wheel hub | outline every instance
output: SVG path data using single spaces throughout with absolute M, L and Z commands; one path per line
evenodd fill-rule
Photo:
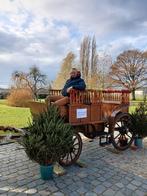
M 115 130 L 119 131 L 121 135 L 127 134 L 128 130 L 128 128 L 124 126 L 120 127 L 115 128 Z

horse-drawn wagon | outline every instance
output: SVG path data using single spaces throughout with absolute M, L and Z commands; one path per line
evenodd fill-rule
M 128 148 L 132 144 L 134 137 L 134 133 L 131 129 L 131 117 L 129 113 L 129 100 L 130 92 L 126 90 L 87 90 L 83 91 L 73 90 L 70 93 L 70 103 L 64 106 L 60 106 L 60 116 L 65 118 L 65 123 L 70 123 L 74 127 L 75 131 L 73 139 L 73 146 L 67 154 L 63 157 L 61 157 L 60 162 L 63 165 L 70 165 L 77 161 L 81 153 L 82 149 L 82 142 L 81 135 L 78 133 L 83 133 L 85 137 L 92 139 L 98 137 L 100 138 L 100 145 L 108 144 L 112 143 L 115 148 L 119 150 L 124 150 Z M 42 112 L 46 109 L 47 105 L 46 103 L 31 102 L 30 105 L 31 111 L 33 115 Z M 61 91 L 59 90 L 51 90 L 49 95 L 60 95 Z

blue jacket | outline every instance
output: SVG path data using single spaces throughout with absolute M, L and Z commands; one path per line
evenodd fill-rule
M 71 78 L 67 80 L 62 90 L 62 95 L 65 96 L 69 96 L 68 92 L 67 94 L 67 90 L 69 87 L 73 87 L 73 89 L 81 90 L 85 90 L 86 86 L 86 85 L 83 79 L 82 80 L 79 76 L 75 78 Z

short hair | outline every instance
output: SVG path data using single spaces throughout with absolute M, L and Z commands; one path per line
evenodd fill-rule
M 72 71 L 78 71 L 78 69 L 76 68 L 72 68 L 71 72 Z

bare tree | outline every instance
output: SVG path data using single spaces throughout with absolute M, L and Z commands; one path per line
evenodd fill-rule
M 80 62 L 82 74 L 83 77 L 87 84 L 88 80 L 88 76 L 90 68 L 90 52 L 91 40 L 89 36 L 88 36 L 84 37 L 84 38 L 81 44 L 80 53 Z
M 99 56 L 98 61 L 98 76 L 99 88 L 104 89 L 109 87 L 110 88 L 111 86 L 109 72 L 110 72 L 110 68 L 112 65 L 112 59 L 111 55 L 108 54 L 104 52 L 104 53 Z
M 62 62 L 61 68 L 59 74 L 58 74 L 56 79 L 55 80 L 53 84 L 53 87 L 58 89 L 59 87 L 59 89 L 62 88 L 65 82 L 69 77 L 69 72 L 70 72 L 74 62 L 75 56 L 72 52 L 69 52 L 65 58 L 63 60 L 63 64 Z
M 12 77 L 11 78 L 13 83 L 12 88 L 20 89 L 27 88 L 27 86 L 26 81 L 22 78 L 24 78 L 24 73 L 23 72 L 15 71 L 12 73 Z
M 97 49 L 95 35 L 92 40 L 91 53 L 91 77 L 93 77 L 97 72 L 98 58 Z
M 37 94 L 39 89 L 44 85 L 46 84 L 46 75 L 41 73 L 41 72 L 38 67 L 34 65 L 34 66 L 31 67 L 29 72 L 28 73 L 16 71 L 12 74 L 12 78 L 15 83 L 15 87 L 18 88 L 29 88 L 34 96 L 34 98 L 37 98 L 38 94 Z
M 97 48 L 96 39 L 94 35 L 92 39 L 88 36 L 89 37 L 84 37 L 84 38 L 81 44 L 80 53 L 80 63 L 82 74 L 83 77 L 87 84 L 88 89 L 89 88 L 98 89 L 102 89 L 108 86 L 108 70 L 110 67 L 112 63 L 112 59 L 110 55 L 106 54 L 105 53 L 102 57 L 98 55 L 97 50 Z
M 132 91 L 132 99 L 135 100 L 135 91 L 143 86 L 144 86 L 144 84 L 147 79 L 147 58 L 146 58 L 144 53 L 139 51 L 140 50 L 127 50 L 129 51 L 125 51 L 118 56 L 115 63 L 111 66 L 111 70 L 110 74 L 112 79 L 114 83 L 125 87 Z

